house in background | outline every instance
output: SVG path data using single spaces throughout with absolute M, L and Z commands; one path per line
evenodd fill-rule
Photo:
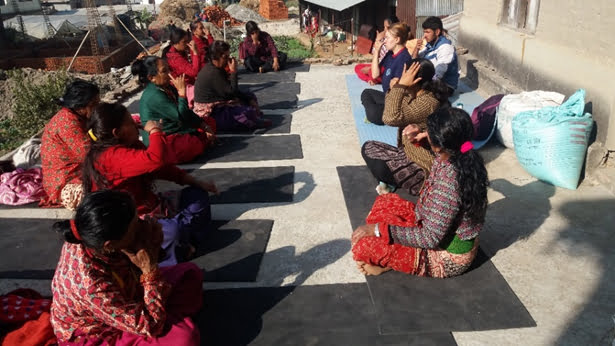
M 580 1 L 576 0 L 474 0 L 466 2 L 463 15 L 460 21 L 459 45 L 469 49 L 471 55 L 492 67 L 523 90 L 551 90 L 570 95 L 581 87 L 587 91 L 586 102 L 591 103 L 591 111 L 597 124 L 597 141 L 608 149 L 615 149 L 615 98 L 615 37 L 610 33 L 615 25 L 615 0 Z
M 367 38 L 369 28 L 376 27 L 378 31 L 383 29 L 383 20 L 394 15 L 401 21 L 405 22 L 410 26 L 412 37 L 422 36 L 421 24 L 427 17 L 432 16 L 444 17 L 457 14 L 463 11 L 464 0 L 300 0 L 300 14 L 309 7 L 313 14 L 320 14 L 321 23 L 329 24 L 341 27 L 344 31 Z M 444 22 L 458 28 L 458 16 Z M 355 25 L 351 29 L 351 23 Z

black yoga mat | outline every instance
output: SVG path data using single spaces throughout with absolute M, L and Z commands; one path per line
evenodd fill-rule
M 294 191 L 294 166 L 284 166 L 280 167 L 231 168 L 186 170 L 199 179 L 213 181 L 216 185 L 220 194 L 216 196 L 210 194 L 210 203 L 215 204 L 246 203 L 269 203 L 292 202 Z M 163 191 L 181 188 L 173 183 L 165 181 L 157 181 L 156 185 L 159 191 Z
M 243 66 L 239 68 L 239 84 L 248 83 L 253 84 L 257 83 L 272 82 L 294 82 L 296 77 L 296 72 L 309 72 L 310 68 L 310 64 L 296 64 L 287 64 L 286 68 L 277 72 L 268 72 L 260 74 L 258 73 L 252 73 L 246 70 Z
M 223 281 L 232 282 L 256 281 L 257 276 L 261 261 L 265 251 L 273 224 L 273 220 L 234 220 L 230 221 L 213 221 L 214 230 L 206 235 L 198 251 L 198 256 L 191 261 L 204 270 L 205 282 L 219 282 Z
M 456 345 L 450 333 L 441 333 L 413 335 L 379 335 L 373 307 L 365 283 L 306 286 L 296 286 L 208 290 L 204 291 L 204 305 L 197 319 L 203 338 L 203 345 L 370 345 Z
M 231 134 L 288 134 L 291 130 L 292 114 L 268 114 L 264 113 L 263 118 L 272 120 L 272 126 L 265 128 L 252 129 L 227 131 L 218 131 L 218 135 Z
M 266 136 L 237 136 L 220 138 L 220 145 L 209 148 L 200 156 L 196 158 L 193 162 L 199 163 L 212 162 L 228 162 L 251 161 L 274 160 L 299 159 L 303 158 L 300 135 L 290 134 L 292 135 Z
M 533 319 L 497 269 L 480 249 L 479 255 L 474 262 L 473 267 L 470 271 L 458 277 L 444 279 L 422 278 L 391 271 L 376 277 L 367 277 L 368 284 L 375 307 L 381 334 L 395 334 L 417 332 L 467 331 L 526 327 L 536 326 Z M 349 216 L 353 229 L 364 223 L 377 194 L 374 189 L 375 180 L 366 166 L 346 166 L 337 168 Z
M 199 249 L 200 257 L 194 259 L 195 263 L 206 270 L 205 275 L 206 281 L 254 281 L 258 272 L 259 266 L 268 241 L 273 222 L 269 220 L 235 220 L 231 221 L 214 221 L 211 233 L 206 236 L 206 240 Z M 0 240 L 0 250 L 3 255 L 0 264 L 0 278 L 29 279 L 52 279 L 58 260 L 63 242 L 52 230 L 51 225 L 58 220 L 44 219 L 11 219 L 1 218 L 0 223 L 0 228 L 6 230 Z
M 265 83 L 253 84 L 246 84 L 240 85 L 240 89 L 244 92 L 250 92 L 255 94 L 258 100 L 259 106 L 264 109 L 279 109 L 296 108 L 298 99 L 297 95 L 300 93 L 300 83 L 282 82 L 263 82 Z

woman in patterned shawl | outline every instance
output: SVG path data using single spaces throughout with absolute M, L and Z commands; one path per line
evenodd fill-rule
M 81 165 L 89 151 L 90 139 L 87 134 L 86 126 L 87 120 L 95 106 L 99 103 L 99 88 L 94 84 L 80 80 L 77 80 L 68 85 L 64 94 L 59 103 L 62 107 L 45 127 L 42 138 L 41 153 L 43 180 L 43 186 L 47 196 L 41 200 L 41 206 L 53 207 L 62 206 L 74 210 L 82 198 L 81 185 Z
M 424 136 L 415 136 L 420 132 L 424 131 L 426 127 L 427 117 L 443 105 L 448 105 L 447 90 L 445 85 L 441 82 L 433 79 L 435 72 L 434 66 L 428 59 L 420 59 L 412 64 L 406 71 L 405 67 L 400 79 L 390 90 L 386 96 L 383 117 L 383 121 L 386 125 L 398 127 L 398 143 L 397 147 L 382 142 L 368 141 L 362 146 L 362 155 L 368 167 L 374 176 L 381 182 L 377 189 L 379 193 L 393 192 L 399 187 L 413 195 L 418 194 L 432 166 L 434 156 Z
M 77 209 L 74 219 L 54 223 L 54 230 L 63 236 L 65 241 L 52 283 L 51 323 L 60 345 L 199 345 L 199 331 L 191 319 L 200 309 L 202 302 L 202 271 L 192 262 L 159 269 L 157 261 L 161 254 L 162 231 L 160 225 L 153 220 L 142 220 L 137 217 L 135 205 L 130 195 L 122 192 L 106 190 L 88 194 Z
M 366 220 L 368 224 L 358 227 L 352 235 L 352 251 L 359 270 L 366 275 L 377 275 L 390 269 L 414 275 L 444 278 L 459 275 L 468 270 L 477 253 L 478 237 L 483 225 L 488 202 L 487 195 L 488 178 L 482 157 L 474 150 L 471 141 L 473 127 L 469 115 L 461 109 L 445 107 L 430 115 L 427 121 L 427 139 L 436 157 L 430 174 L 415 205 L 392 193 L 379 196 Z

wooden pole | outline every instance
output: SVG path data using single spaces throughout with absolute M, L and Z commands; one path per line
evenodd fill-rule
M 118 21 L 126 30 L 130 35 L 142 48 L 149 56 L 149 52 L 141 43 L 132 33 L 119 18 L 116 14 L 116 18 Z
M 85 41 L 89 35 L 91 31 L 89 29 L 86 34 L 80 44 L 69 65 L 67 69 L 67 73 L 71 68 L 77 56 Z
M 355 16 L 351 17 L 351 56 L 354 56 L 354 17 Z

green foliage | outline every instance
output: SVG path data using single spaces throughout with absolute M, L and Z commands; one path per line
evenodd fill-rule
M 66 86 L 70 79 L 67 73 L 63 70 L 56 73 L 47 75 L 44 80 L 36 84 L 26 81 L 23 71 L 19 70 L 9 71 L 9 78 L 13 79 L 15 83 L 13 111 L 14 115 L 13 119 L 3 119 L 0 123 L 0 150 L 10 150 L 15 148 L 27 139 L 41 131 L 47 123 L 60 108 L 54 101 L 62 96 Z
M 276 45 L 277 49 L 286 53 L 287 53 L 289 59 L 304 59 L 309 58 L 314 56 L 314 53 L 309 48 L 305 46 L 297 39 L 293 37 L 287 36 L 274 36 L 273 38 Z
M 141 30 L 146 30 L 149 26 L 154 20 L 153 14 L 146 9 L 148 8 L 143 8 L 141 12 L 136 12 L 135 21 L 139 23 Z

